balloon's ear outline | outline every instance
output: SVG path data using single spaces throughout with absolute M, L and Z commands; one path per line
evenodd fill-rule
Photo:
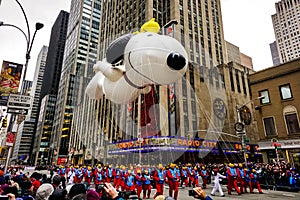
M 111 42 L 107 49 L 106 54 L 106 61 L 111 64 L 114 65 L 115 65 L 122 61 L 123 59 L 125 48 L 130 39 L 135 35 L 131 33 L 124 35 Z

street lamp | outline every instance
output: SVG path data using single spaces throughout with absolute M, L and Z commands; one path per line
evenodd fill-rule
M 27 46 L 26 49 L 26 57 L 25 55 L 26 60 L 24 68 L 24 72 L 22 78 L 21 95 L 23 90 L 25 83 L 24 85 L 27 70 L 30 57 L 30 55 L 34 39 L 38 30 L 42 29 L 44 25 L 42 23 L 38 22 L 35 24 L 35 31 L 33 37 L 31 38 L 30 34 L 30 30 L 27 16 L 24 9 L 21 4 L 18 0 L 16 0 L 17 3 L 21 9 L 25 19 L 27 28 L 27 34 L 20 28 L 18 26 L 10 24 L 5 24 L 5 23 L 1 21 L 0 24 L 0 26 L 8 26 L 13 27 L 17 29 L 22 32 L 22 33 L 25 37 Z M 6 174 L 9 163 L 9 160 L 11 156 L 12 151 L 12 147 L 10 145 L 4 170 L 4 174 L 5 172 Z
M 22 79 L 23 83 L 21 87 L 21 93 L 22 91 L 24 86 L 24 82 L 26 75 L 27 70 L 30 57 L 30 55 L 32 47 L 36 34 L 37 31 L 43 28 L 44 25 L 42 23 L 38 22 L 35 24 L 35 31 L 33 37 L 31 38 L 30 28 L 29 27 L 29 23 L 25 11 L 22 6 L 18 0 L 16 0 L 16 1 L 21 9 L 23 14 L 24 15 L 27 27 L 27 34 L 20 28 L 18 26 L 10 24 L 6 24 L 2 21 L 0 21 L 0 26 L 8 26 L 13 27 L 17 29 L 22 32 L 22 33 L 25 37 L 27 46 L 26 49 L 26 56 L 25 54 L 26 61 L 24 67 L 24 71 Z
M 247 164 L 246 150 L 244 149 L 246 145 L 244 140 L 246 135 L 245 126 L 244 120 L 242 119 L 241 114 L 242 108 L 248 104 L 254 101 L 254 100 L 263 99 L 264 97 L 265 96 L 262 96 L 252 99 L 240 106 L 238 105 L 236 105 L 237 119 L 237 123 L 234 124 L 235 132 L 241 136 L 243 152 L 244 160 L 245 164 Z

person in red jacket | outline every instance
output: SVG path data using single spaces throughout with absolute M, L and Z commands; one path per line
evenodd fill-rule
M 87 186 L 90 186 L 91 181 L 93 177 L 93 173 L 92 168 L 91 166 L 88 166 L 86 171 L 84 175 L 84 179 L 87 184 Z
M 238 176 L 237 181 L 240 185 L 240 191 L 243 195 L 244 192 L 245 184 L 245 179 L 246 173 L 243 167 L 243 164 L 240 163 L 237 169 L 237 172 Z
M 208 173 L 205 167 L 206 166 L 202 166 L 202 170 L 201 170 L 200 174 L 202 178 L 203 184 L 202 185 L 203 187 L 201 188 L 206 189 L 207 187 L 207 181 Z
M 142 191 L 142 183 L 143 185 L 142 179 L 143 175 L 142 177 L 141 171 L 139 168 L 136 172 L 135 179 L 135 183 L 136 183 L 135 185 L 137 193 L 138 198 L 140 199 L 140 195 Z
M 143 184 L 143 197 L 145 200 L 146 196 L 146 194 L 148 199 L 150 198 L 151 190 L 151 178 L 149 173 L 148 170 L 144 170 L 144 173 L 142 178 Z
M 228 194 L 231 194 L 232 188 L 233 186 L 238 194 L 239 195 L 241 195 L 241 193 L 238 187 L 237 182 L 237 175 L 238 177 L 236 169 L 232 163 L 230 163 L 228 169 L 227 167 L 227 172 L 228 188 Z
M 258 178 L 258 176 L 255 169 L 252 169 L 252 173 L 250 175 L 251 184 L 252 188 L 252 192 L 251 190 L 250 193 L 254 193 L 253 190 L 255 186 L 258 190 L 259 192 L 259 194 L 263 194 Z
M 175 167 L 176 165 L 172 163 L 170 164 L 170 168 L 167 172 L 166 175 L 168 179 L 169 189 L 169 196 L 175 198 L 173 199 L 177 200 L 178 196 L 178 190 L 180 178 L 179 170 L 178 172 L 176 168 Z M 174 194 L 173 196 L 173 192 L 174 190 Z
M 124 180 L 125 186 L 125 191 L 135 191 L 135 179 L 134 174 L 133 176 L 131 169 L 130 171 L 129 169 L 125 175 L 125 182 Z
M 102 172 L 100 168 L 96 168 L 95 171 L 94 177 L 95 175 L 94 181 L 97 189 L 97 186 L 104 183 L 103 178 Z
M 109 165 L 106 171 L 106 182 L 110 183 L 113 179 L 113 172 L 112 165 Z
M 181 172 L 181 187 L 183 187 L 183 183 L 184 183 L 186 188 L 187 187 L 189 186 L 189 179 L 188 181 L 189 177 L 189 172 L 187 167 L 185 166 L 183 166 Z
M 155 182 L 156 190 L 157 190 L 153 198 L 155 199 L 157 196 L 162 195 L 163 195 L 164 187 L 164 183 L 165 177 L 163 167 L 163 165 L 161 164 L 158 165 L 158 170 L 155 171 L 153 175 L 153 179 Z
M 114 170 L 113 171 L 114 182 L 113 180 L 114 184 L 114 186 L 118 191 L 120 184 L 120 178 L 119 180 L 121 172 L 119 168 L 119 166 L 116 166 Z
M 245 168 L 244 170 L 245 174 L 244 185 L 245 193 L 247 193 L 247 188 L 248 186 L 251 193 L 252 189 L 250 177 L 251 171 L 249 169 Z
M 121 191 L 125 191 L 126 189 L 125 185 L 125 181 L 126 177 L 125 178 L 127 171 L 125 166 L 122 166 L 121 169 L 119 179 L 119 184 L 121 187 Z
M 192 187 L 199 187 L 199 175 L 198 168 L 195 166 L 191 173 L 192 185 Z
M 77 183 L 81 183 L 83 178 L 83 173 L 81 168 L 78 167 L 80 166 L 75 166 L 74 173 L 75 173 L 74 180 L 75 185 Z

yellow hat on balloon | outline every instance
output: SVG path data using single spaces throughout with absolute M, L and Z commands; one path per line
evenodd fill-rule
M 140 30 L 140 32 L 151 32 L 158 33 L 160 29 L 160 27 L 158 23 L 156 21 L 155 23 L 155 18 L 153 18 L 147 22 L 143 24 Z
M 234 167 L 234 164 L 230 163 L 229 162 L 229 167 Z

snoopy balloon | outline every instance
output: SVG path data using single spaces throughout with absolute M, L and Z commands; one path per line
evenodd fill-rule
M 94 66 L 94 70 L 96 73 L 86 88 L 86 94 L 93 99 L 100 99 L 104 93 L 106 98 L 117 104 L 126 104 L 136 99 L 139 95 L 148 93 L 151 89 L 151 85 L 164 85 L 176 82 L 179 79 L 186 73 L 188 61 L 187 54 L 183 46 L 175 39 L 169 36 L 156 34 L 160 28 L 157 22 L 152 19 L 143 25 L 139 34 L 130 34 L 122 36 L 111 43 L 106 52 L 106 58 L 98 62 Z M 119 65 L 118 63 L 123 63 Z

